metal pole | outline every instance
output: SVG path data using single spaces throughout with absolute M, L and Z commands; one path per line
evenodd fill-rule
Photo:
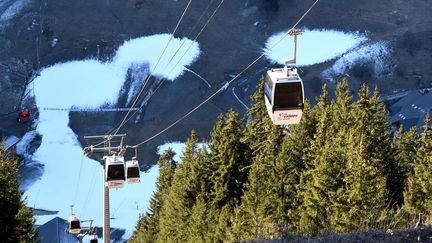
M 109 189 L 106 185 L 105 180 L 105 174 L 106 166 L 104 161 L 104 166 L 103 185 L 103 232 L 103 242 L 106 243 L 110 243 L 110 213 L 109 194 Z
M 293 62 L 295 65 L 296 61 L 297 47 L 297 37 L 298 33 L 295 33 L 294 36 L 294 57 Z

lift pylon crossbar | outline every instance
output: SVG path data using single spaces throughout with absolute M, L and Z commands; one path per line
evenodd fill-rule
M 88 136 L 84 136 L 84 141 L 85 139 L 88 145 L 88 146 L 84 148 L 84 154 L 88 156 L 94 153 L 103 153 L 110 154 L 115 153 L 119 155 L 123 154 L 125 152 L 125 148 L 123 144 L 124 139 L 126 135 L 127 134 L 117 134 L 115 135 L 110 135 Z

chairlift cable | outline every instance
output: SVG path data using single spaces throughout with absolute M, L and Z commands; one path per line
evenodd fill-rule
M 204 30 L 213 18 L 224 2 L 226 0 L 221 0 L 221 1 L 214 11 L 205 24 L 201 29 L 199 33 L 196 36 L 193 41 L 196 41 L 201 34 L 202 34 Z M 175 69 L 186 54 L 189 51 L 193 44 L 193 42 L 191 42 L 187 49 L 180 58 L 174 66 L 170 71 L 168 74 L 168 76 L 171 74 L 174 69 Z
M 157 61 L 155 65 L 149 74 L 144 84 L 141 88 L 137 96 L 132 104 L 131 108 L 134 108 L 137 103 L 147 84 L 153 75 L 153 74 L 160 62 L 168 47 L 170 43 L 173 39 L 176 32 L 182 21 L 192 2 L 192 0 L 189 0 L 189 1 L 183 12 L 172 33 L 162 52 L 159 56 Z M 127 113 L 122 120 L 122 121 L 119 126 L 115 131 L 114 135 L 116 135 L 121 128 L 125 123 L 125 122 L 131 111 L 128 111 Z
M 259 56 L 234 77 L 222 86 L 214 93 L 187 113 L 171 124 L 164 129 L 147 139 L 135 145 L 128 147 L 134 148 L 138 147 L 148 142 L 157 137 L 171 128 L 183 120 L 194 112 L 214 97 L 223 90 L 225 90 L 227 86 L 237 79 L 239 77 L 248 70 L 256 63 L 262 58 L 264 57 L 265 53 L 263 53 Z M 290 29 L 282 36 L 280 40 L 279 40 L 269 48 L 267 50 L 271 51 L 273 49 L 278 45 L 290 34 L 292 30 L 296 28 L 299 24 L 309 13 L 315 6 L 320 0 L 316 0 L 308 9 Z
M 86 211 L 86 207 L 89 203 L 90 198 L 93 193 L 95 186 L 96 182 L 95 184 L 96 171 L 98 163 L 95 160 L 94 162 L 94 166 L 92 176 L 88 190 L 87 196 L 86 197 L 84 201 L 83 207 L 81 213 L 82 211 L 82 216 L 85 217 Z
M 82 169 L 84 158 L 84 153 L 81 157 L 80 168 L 79 167 L 78 179 L 76 185 L 76 189 L 75 191 L 73 204 L 77 204 L 76 203 L 78 192 L 79 187 L 80 183 Z
M 192 0 L 189 0 L 188 4 L 187 4 L 172 33 L 163 50 L 159 56 L 156 63 L 153 68 L 150 72 L 144 83 L 131 106 L 131 108 L 118 124 L 118 125 L 114 126 L 112 130 L 108 133 L 111 135 L 116 135 L 124 124 L 130 119 L 129 116 L 133 108 L 137 105 L 138 101 L 149 81 L 153 75 L 153 74 L 160 62 L 168 47 L 180 25 L 182 21 L 192 2 Z M 105 140 L 93 146 L 97 147 L 102 144 L 108 140 Z M 137 111 L 135 111 L 131 116 L 135 115 Z
M 198 25 L 201 21 L 204 16 L 207 12 L 207 11 L 210 7 L 214 0 L 210 0 L 208 5 L 206 7 L 202 12 L 202 13 L 198 19 L 195 24 L 189 32 L 189 34 L 185 36 L 189 36 L 192 35 L 192 34 L 195 30 Z M 184 38 L 181 44 L 177 49 L 176 51 L 170 59 L 168 63 L 166 64 L 165 69 L 167 68 L 174 58 L 178 53 L 183 46 L 185 42 Z
M 168 75 L 169 76 L 175 68 L 176 67 L 177 67 L 180 62 L 193 45 L 193 41 L 196 41 L 198 38 L 200 36 L 211 21 L 224 2 L 226 0 L 221 0 L 221 1 L 217 7 L 215 9 L 212 14 L 208 19 L 204 25 L 197 34 L 191 43 L 183 54 L 174 66 L 170 71 Z M 158 85 L 155 90 L 151 96 L 152 97 L 161 86 L 165 80 L 164 78 Z M 127 120 L 122 123 L 124 124 L 130 120 L 138 111 L 135 111 Z M 173 56 L 170 61 L 172 60 L 177 53 L 177 52 L 173 55 Z M 119 129 L 114 133 L 114 135 L 118 133 Z M 208 8 L 213 0 L 212 0 L 208 6 L 206 7 Z M 179 49 L 177 51 L 179 51 L 180 47 Z M 208 9 L 204 10 L 205 11 Z

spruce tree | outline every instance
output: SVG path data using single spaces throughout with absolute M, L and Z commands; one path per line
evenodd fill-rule
M 323 86 L 323 92 L 319 99 L 315 112 L 320 116 L 314 141 L 312 141 L 310 149 L 305 154 L 305 161 L 306 170 L 302 173 L 301 178 L 299 195 L 302 201 L 299 210 L 299 230 L 308 235 L 314 235 L 321 234 L 328 231 L 329 223 L 329 216 L 327 211 L 331 204 L 332 197 L 338 185 L 338 178 L 333 174 L 331 161 L 327 159 L 329 154 L 332 152 L 328 142 L 331 136 L 330 131 L 331 111 L 328 102 L 328 93 L 326 83 Z
M 181 162 L 178 166 L 174 175 L 170 189 L 161 212 L 159 224 L 160 231 L 156 242 L 185 242 L 187 239 L 187 228 L 192 208 L 195 202 L 195 199 L 197 195 L 197 188 L 195 188 L 195 183 L 197 179 L 191 176 L 191 170 L 196 154 L 196 146 L 197 140 L 195 132 L 193 130 L 191 136 L 187 141 L 185 149 L 181 158 Z
M 212 207 L 218 222 L 215 228 L 215 241 L 221 241 L 226 240 L 231 226 L 231 219 L 234 208 L 240 204 L 244 185 L 247 181 L 247 168 L 250 166 L 248 146 L 240 140 L 243 136 L 243 129 L 241 121 L 237 113 L 233 111 L 229 111 L 225 118 L 220 118 L 211 135 L 211 162 L 214 169 L 210 179 L 212 184 L 211 201 Z
M 19 189 L 19 178 L 18 165 L 17 161 L 8 159 L 7 152 L 0 148 L 0 206 L 1 210 L 0 221 L 0 239 L 4 242 L 33 242 L 37 241 L 37 230 L 34 225 L 33 213 L 25 204 L 21 199 L 22 194 Z
M 338 205 L 340 210 L 337 211 L 337 223 L 335 226 L 335 232 L 344 233 L 356 231 L 363 231 L 380 226 L 385 219 L 384 215 L 387 202 L 386 176 L 375 165 L 381 163 L 380 161 L 370 161 L 376 159 L 367 157 L 364 140 L 361 137 L 359 144 L 351 137 L 347 146 L 348 154 L 348 159 L 347 166 L 344 177 L 345 185 L 343 189 L 343 196 L 342 205 Z
M 150 200 L 149 212 L 141 215 L 135 231 L 133 235 L 130 240 L 132 242 L 156 242 L 159 231 L 159 223 L 161 210 L 164 205 L 164 201 L 168 194 L 170 189 L 173 176 L 175 172 L 176 167 L 176 163 L 173 159 L 175 154 L 173 150 L 169 147 L 160 157 L 158 161 L 159 170 L 159 174 L 158 178 L 156 182 L 156 191 Z
M 369 96 L 369 88 L 363 84 L 360 89 L 359 93 L 359 97 L 352 110 L 352 124 L 343 132 L 351 137 L 347 140 L 345 135 L 346 147 L 345 158 L 347 162 L 346 167 L 342 172 L 340 176 L 345 181 L 345 187 L 340 189 L 336 197 L 334 220 L 334 227 L 337 232 L 346 232 L 352 230 L 359 230 L 377 226 L 385 220 L 384 215 L 391 217 L 390 213 L 386 213 L 394 204 L 395 200 L 390 196 L 394 196 L 397 186 L 395 185 L 393 176 L 396 171 L 395 162 L 391 153 L 391 134 L 387 114 L 382 103 L 379 102 L 379 94 L 377 89 L 375 89 L 373 96 Z
M 279 199 L 280 187 L 282 183 L 280 180 L 280 175 L 282 172 L 278 170 L 276 159 L 278 154 L 282 138 L 282 131 L 276 126 L 270 126 L 267 135 L 267 139 L 261 148 L 253 158 L 249 176 L 249 180 L 244 190 L 245 192 L 242 198 L 242 204 L 235 212 L 233 219 L 233 233 L 235 240 L 252 240 L 258 237 L 268 238 L 279 236 L 278 218 L 281 213 L 283 206 Z
M 394 187 L 395 189 L 393 198 L 394 198 L 397 205 L 400 206 L 403 204 L 403 193 L 407 185 L 407 177 L 413 173 L 413 166 L 416 155 L 417 137 L 417 131 L 416 127 L 411 128 L 407 133 L 404 130 L 402 125 L 395 134 L 395 137 L 393 145 L 393 149 L 395 165 L 395 169 L 396 173 L 394 173 L 392 180 L 395 184 Z
M 196 178 L 196 185 L 199 192 L 192 208 L 187 229 L 187 242 L 211 242 L 213 237 L 213 227 L 216 223 L 215 222 L 214 215 L 210 213 L 212 210 L 209 203 L 211 199 L 210 194 L 211 191 L 210 176 L 212 172 L 209 162 L 210 158 L 206 148 L 202 147 L 197 154 L 194 165 L 192 169 L 193 177 Z
M 420 140 L 418 142 L 418 149 L 417 149 L 413 167 L 413 173 L 408 177 L 407 188 L 404 194 L 404 204 L 403 209 L 411 219 L 414 219 L 418 213 L 424 213 L 428 216 L 431 216 L 432 196 L 432 182 L 429 177 L 432 173 L 432 130 L 430 127 L 430 117 L 427 113 Z
M 246 128 L 244 134 L 243 140 L 248 146 L 250 148 L 252 157 L 258 155 L 266 145 L 268 134 L 271 128 L 274 126 L 267 112 L 264 100 L 264 80 L 263 77 L 258 85 L 256 92 L 251 96 L 252 104 L 251 108 L 247 112 L 247 121 Z

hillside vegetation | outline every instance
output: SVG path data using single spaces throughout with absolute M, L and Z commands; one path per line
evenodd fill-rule
M 432 182 L 429 178 L 432 168 L 432 134 L 428 115 L 419 135 L 415 128 L 405 132 L 402 127 L 393 133 L 384 104 L 379 102 L 380 97 L 377 88 L 371 93 L 367 85 L 362 85 L 356 97 L 352 97 L 346 78 L 338 84 L 334 100 L 330 101 L 325 83 L 315 106 L 306 101 L 301 124 L 287 127 L 274 126 L 267 115 L 263 98 L 263 84 L 252 97 L 254 104 L 243 119 L 234 110 L 220 116 L 212 131 L 208 147 L 197 148 L 196 134 L 192 132 L 180 161 L 173 161 L 173 151 L 167 150 L 159 159 L 160 174 L 157 183 L 157 190 L 154 194 L 148 211 L 141 216 L 131 242 L 213 242 L 264 239 L 280 239 L 290 235 L 315 236 L 382 229 L 395 229 L 413 226 L 420 212 L 425 214 L 425 223 L 429 220 L 432 203 Z
M 19 186 L 19 179 L 18 162 L 14 160 L 11 152 L 3 150 L 3 144 L 0 144 L 0 225 L 0 238 L 2 242 L 17 242 L 24 243 L 37 242 L 37 230 L 34 224 L 33 211 L 25 205 Z

